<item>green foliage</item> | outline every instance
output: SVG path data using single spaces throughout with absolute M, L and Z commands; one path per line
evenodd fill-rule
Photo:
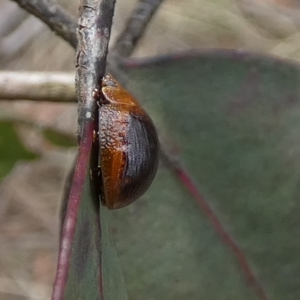
M 179 158 L 196 182 L 200 191 L 219 217 L 225 228 L 230 231 L 243 250 L 254 272 L 272 300 L 294 300 L 300 297 L 297 279 L 300 275 L 300 264 L 299 259 L 300 245 L 298 228 L 300 204 L 299 200 L 300 134 L 300 70 L 298 66 L 266 57 L 226 52 L 202 54 L 198 56 L 159 62 L 139 68 L 128 69 L 130 80 L 130 88 L 142 102 L 168 137 L 167 142 L 173 141 L 175 148 L 179 149 Z M 179 181 L 163 167 L 150 190 L 143 199 L 123 210 L 112 212 L 117 244 L 127 283 L 130 299 L 229 299 L 258 299 L 256 292 L 247 282 L 235 256 L 221 240 L 191 197 L 180 185 Z
M 48 128 L 42 131 L 44 135 L 49 141 L 58 146 L 65 147 L 73 147 L 77 145 L 76 139 L 75 136 L 71 136 L 66 134 L 61 133 L 55 130 L 50 129 L 52 128 Z
M 72 242 L 72 248 L 70 260 L 67 271 L 68 276 L 66 284 L 63 288 L 64 292 L 64 299 L 73 300 L 81 299 L 85 300 L 127 300 L 127 294 L 123 277 L 113 244 L 110 239 L 109 230 L 107 223 L 107 209 L 101 206 L 99 211 L 99 198 L 95 193 L 94 185 L 98 183 L 91 181 L 90 166 L 83 163 L 83 159 L 89 161 L 91 157 L 84 156 L 78 157 L 78 163 L 79 167 L 75 169 L 74 178 L 76 178 L 71 189 L 70 199 L 75 199 L 80 201 L 78 211 L 74 211 L 74 200 L 70 200 L 72 208 L 72 214 L 77 213 L 77 220 L 74 239 Z M 82 187 L 78 178 L 85 175 L 85 179 Z M 80 147 L 87 147 L 85 143 Z
M 138 68 L 128 68 L 129 87 L 143 104 L 168 139 L 174 143 L 170 148 L 177 149 L 180 161 L 187 169 L 206 201 L 211 205 L 223 224 L 243 250 L 256 277 L 272 300 L 294 300 L 300 297 L 297 279 L 300 275 L 298 220 L 300 207 L 299 198 L 299 169 L 300 95 L 300 68 L 291 64 L 269 58 L 232 52 L 208 52 L 194 56 L 166 59 Z M 105 299 L 126 299 L 125 287 L 108 233 L 113 232 L 130 299 L 159 300 L 193 299 L 252 300 L 260 299 L 253 285 L 248 282 L 234 252 L 225 244 L 187 190 L 162 162 L 154 183 L 142 199 L 123 209 L 108 212 L 105 207 L 100 207 L 100 221 L 98 217 L 98 199 L 93 196 L 88 165 L 85 184 L 80 191 L 82 199 L 79 211 L 66 291 L 66 299 L 101 299 L 103 293 Z M 112 224 L 108 229 L 106 223 L 107 216 Z M 100 281 L 104 289 L 99 288 Z
M 8 123 L 1 122 L 0 125 L 0 179 L 2 179 L 11 169 L 17 161 L 22 160 L 28 160 L 33 159 L 37 157 L 37 155 L 31 152 L 25 148 L 23 144 L 20 140 L 12 124 Z

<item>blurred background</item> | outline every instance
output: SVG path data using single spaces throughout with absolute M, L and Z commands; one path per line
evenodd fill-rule
M 32 158 L 18 161 L 8 173 L 1 170 L 7 161 L 6 155 L 0 158 L 0 263 L 0 300 L 10 300 L 49 299 L 51 294 L 56 265 L 59 225 L 59 207 L 63 193 L 64 181 L 70 170 L 76 153 L 75 138 L 77 118 L 77 104 L 34 103 L 29 101 L 6 101 L 0 100 L 0 116 L 6 114 L 13 115 L 16 119 L 14 126 L 15 132 L 11 133 L 8 127 L 0 128 L 0 151 L 7 143 L 11 144 L 11 152 L 18 151 L 17 147 L 25 147 L 26 154 L 24 158 Z M 294 60 L 300 59 L 300 0 L 194 0 L 187 1 L 173 0 L 165 0 L 149 26 L 133 55 L 136 57 L 157 55 L 195 48 L 237 48 L 266 53 Z M 74 59 L 74 51 L 68 44 L 51 32 L 41 21 L 22 10 L 12 1 L 0 0 L 0 70 L 29 71 L 66 71 L 75 74 Z M 122 29 L 137 0 L 117 1 L 111 44 Z M 58 130 L 74 137 L 74 147 L 66 146 L 52 142 L 38 129 L 40 125 Z M 63 6 L 76 17 L 78 1 L 57 0 Z M 35 124 L 34 128 L 16 122 L 25 119 Z

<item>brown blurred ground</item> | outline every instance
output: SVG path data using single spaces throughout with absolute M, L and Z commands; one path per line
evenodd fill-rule
M 72 164 L 76 150 L 55 147 L 34 131 L 24 128 L 18 128 L 20 136 L 28 147 L 41 155 L 40 159 L 30 162 L 20 162 L 0 184 L 0 300 L 37 299 L 41 300 L 50 298 L 56 263 L 58 240 L 58 210 L 63 190 L 64 181 Z M 205 0 L 191 0 L 187 2 L 176 0 L 166 0 L 159 11 L 134 54 L 136 56 L 154 55 L 201 47 L 239 48 L 268 53 L 298 60 L 300 56 L 300 36 L 299 32 L 300 22 L 300 0 L 221 0 L 215 1 Z M 38 20 L 21 11 L 16 4 L 5 0 L 0 0 L 0 69 L 5 70 L 74 71 L 74 52 L 70 46 L 52 33 Z M 44 103 L 34 104 L 26 101 L 0 103 L 0 110 L 9 112 L 75 134 L 76 128 L 77 109 L 75 105 Z M 135 1 L 119 1 L 115 16 L 113 40 L 121 29 Z M 78 2 L 64 0 L 59 2 L 76 16 Z

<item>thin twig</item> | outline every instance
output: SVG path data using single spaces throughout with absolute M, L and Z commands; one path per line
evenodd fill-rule
M 122 56 L 127 58 L 133 51 L 137 43 L 143 34 L 148 24 L 163 1 L 164 0 L 142 0 L 137 5 L 127 23 L 127 25 L 124 30 L 119 36 L 112 52 L 112 56 L 109 60 L 109 68 L 113 70 L 116 75 L 119 70 L 116 57 L 117 58 Z M 51 30 L 71 44 L 75 49 L 77 41 L 76 32 L 77 25 L 71 16 L 63 9 L 52 0 L 42 0 L 38 1 L 34 0 L 11 0 L 18 3 L 20 6 L 40 19 L 49 26 Z
M 69 264 L 77 220 L 78 211 L 81 204 L 83 188 L 86 178 L 88 175 L 93 142 L 93 131 L 97 129 L 95 124 L 96 110 L 96 102 L 94 96 L 95 89 L 100 87 L 101 79 L 105 72 L 107 54 L 113 15 L 114 12 L 115 0 L 81 0 L 79 8 L 78 45 L 76 59 L 77 70 L 76 83 L 77 93 L 79 105 L 79 129 L 78 133 L 80 143 L 78 155 L 68 203 L 68 208 L 66 212 L 62 233 L 57 270 L 52 300 L 60 300 L 64 299 L 64 292 L 68 278 Z
M 76 30 L 77 26 L 75 21 L 73 17 L 66 11 L 52 0 L 38 0 L 40 1 L 32 0 L 11 0 L 17 2 L 19 6 L 26 10 L 40 19 L 49 26 L 49 28 L 64 39 L 69 43 L 75 48 L 77 43 Z
M 106 68 L 106 59 L 108 52 L 108 47 L 114 10 L 115 0 L 82 0 L 79 9 L 78 44 L 76 56 L 76 77 L 77 97 L 79 105 L 79 111 L 78 122 L 79 134 L 81 133 L 84 121 L 89 120 L 88 116 L 94 118 L 94 114 L 96 106 L 94 96 L 95 89 L 100 87 L 101 78 L 104 76 Z
M 140 0 L 127 23 L 127 24 L 114 45 L 113 50 L 117 55 L 122 57 L 126 57 L 130 56 L 139 40 L 143 34 L 148 24 L 163 1 L 164 0 Z
M 42 101 L 65 102 L 75 102 L 76 100 L 74 81 L 74 75 L 71 73 L 53 72 L 49 73 L 43 72 L 20 72 L 0 71 L 0 100 L 27 100 Z

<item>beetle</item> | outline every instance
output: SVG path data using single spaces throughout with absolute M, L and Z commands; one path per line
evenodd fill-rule
M 99 155 L 98 160 L 100 172 L 99 181 L 100 179 L 101 201 L 108 209 L 115 209 L 123 207 L 131 203 L 140 197 L 150 186 L 155 176 L 158 167 L 159 143 L 157 133 L 154 124 L 150 117 L 137 101 L 127 90 L 120 86 L 114 78 L 110 75 L 106 75 L 102 80 L 98 112 L 99 116 L 98 122 L 99 130 Z

